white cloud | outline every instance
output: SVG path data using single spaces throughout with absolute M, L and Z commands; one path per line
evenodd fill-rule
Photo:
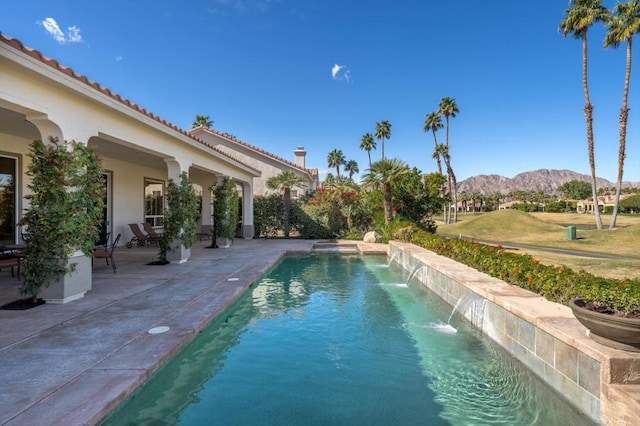
M 41 21 L 37 24 L 42 25 L 46 32 L 50 34 L 54 39 L 57 42 L 61 44 L 70 43 L 79 43 L 83 41 L 82 37 L 80 33 L 80 30 L 76 25 L 67 28 L 68 31 L 66 35 L 60 28 L 58 24 L 54 18 L 48 17 Z
M 123 56 L 119 55 L 118 54 L 115 58 L 116 61 L 119 62 L 124 60 Z
M 348 82 L 350 79 L 350 71 L 347 66 L 335 64 L 332 69 L 331 72 L 332 78 L 335 80 L 345 80 Z
M 80 29 L 74 25 L 68 28 L 68 34 L 67 41 L 73 43 L 77 43 L 82 42 L 82 38 L 80 34 Z

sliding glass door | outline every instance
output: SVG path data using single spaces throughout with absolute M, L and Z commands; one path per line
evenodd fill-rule
M 16 226 L 17 222 L 17 187 L 16 183 L 17 179 L 17 158 L 0 155 L 0 245 L 12 244 L 17 243 L 17 230 Z

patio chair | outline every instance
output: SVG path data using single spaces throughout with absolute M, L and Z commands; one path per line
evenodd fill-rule
M 138 224 L 127 224 L 130 228 L 134 235 L 134 236 L 130 241 L 126 243 L 126 248 L 131 248 L 135 241 L 139 247 L 147 245 L 149 242 L 153 243 L 157 243 L 161 241 L 161 237 L 152 237 L 143 233 Z
M 161 233 L 157 233 L 155 229 L 154 229 L 150 223 L 145 222 L 143 223 L 142 223 L 144 230 L 149 236 L 151 238 L 159 240 L 163 237 Z
M 93 254 L 92 263 L 93 265 L 93 259 L 105 259 L 108 266 L 109 264 L 109 260 L 111 260 L 111 266 L 115 274 L 117 268 L 113 256 L 113 254 L 121 236 L 119 233 L 111 246 L 95 248 Z
M 0 270 L 7 268 L 11 268 L 11 276 L 13 277 L 17 276 L 15 274 L 14 268 L 17 268 L 18 272 L 18 279 L 21 279 L 19 278 L 20 270 L 19 272 L 20 264 L 20 259 L 16 257 L 12 256 L 8 256 L 6 257 L 0 257 Z

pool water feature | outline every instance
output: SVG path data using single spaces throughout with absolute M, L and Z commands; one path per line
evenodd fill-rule
M 589 419 L 581 415 L 512 357 L 458 316 L 451 318 L 458 332 L 450 333 L 429 326 L 447 320 L 452 308 L 418 283 L 406 284 L 406 272 L 382 256 L 336 256 L 330 255 L 286 258 L 221 315 L 114 413 L 104 424 L 256 425 L 277 424 L 458 425 L 592 424 Z

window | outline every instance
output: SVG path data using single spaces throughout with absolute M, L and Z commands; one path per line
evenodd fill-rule
M 145 190 L 145 221 L 155 227 L 163 227 L 164 211 L 164 182 L 162 181 L 145 178 L 144 184 Z

